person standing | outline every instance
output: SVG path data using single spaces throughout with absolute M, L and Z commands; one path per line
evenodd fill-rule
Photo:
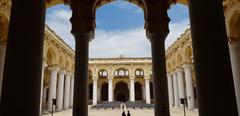
M 123 111 L 122 114 L 122 116 L 126 116 L 125 111 Z
M 127 116 L 131 116 L 130 111 L 128 111 Z

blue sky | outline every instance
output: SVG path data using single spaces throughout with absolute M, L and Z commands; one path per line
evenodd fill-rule
M 97 27 L 95 33 L 95 38 L 90 43 L 90 57 L 118 57 L 119 55 L 123 55 L 127 57 L 150 57 L 151 55 L 150 44 L 149 40 L 145 37 L 144 22 L 144 15 L 142 9 L 135 5 L 124 1 L 116 1 L 105 5 L 99 8 L 96 13 L 96 21 Z M 73 48 L 75 44 L 74 39 L 70 32 L 71 28 L 71 23 L 70 25 L 69 19 L 71 16 L 71 11 L 69 7 L 65 5 L 57 5 L 59 6 L 52 7 L 47 10 L 46 23 L 51 28 Z M 185 30 L 187 28 L 189 28 L 188 10 L 187 7 L 179 4 L 175 5 L 172 5 L 170 10 L 168 12 L 169 16 L 171 20 L 169 27 L 170 27 L 170 32 L 165 42 L 166 48 L 172 44 Z

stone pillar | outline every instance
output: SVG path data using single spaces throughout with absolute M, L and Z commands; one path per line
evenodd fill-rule
M 152 59 L 152 70 L 154 97 L 154 115 L 157 116 L 170 116 L 169 104 L 168 95 L 168 90 L 167 75 L 166 68 L 165 47 L 165 40 L 169 32 L 168 24 L 170 20 L 167 13 L 168 5 L 168 1 L 166 0 L 162 0 L 157 2 L 152 2 L 155 3 L 150 5 L 154 6 L 156 7 L 152 7 L 149 9 L 151 13 L 149 15 L 146 24 L 147 36 L 151 43 Z M 160 11 L 158 12 L 155 11 Z
M 173 79 L 171 74 L 169 73 L 167 74 L 168 78 L 168 89 L 169 93 L 168 91 L 169 95 L 169 103 L 170 107 L 174 106 L 174 99 L 173 86 Z
M 230 52 L 232 68 L 233 78 L 235 87 L 235 91 L 237 103 L 238 109 L 238 113 L 240 116 L 240 40 L 237 40 L 239 41 L 229 43 Z
M 43 0 L 34 1 L 32 0 L 21 1 L 17 0 L 12 0 L 11 15 L 9 26 L 7 44 L 4 67 L 3 81 L 2 88 L 1 100 L 0 107 L 0 116 L 14 116 L 17 112 L 24 116 L 39 116 L 40 103 L 41 83 L 41 79 L 43 44 L 44 31 L 45 17 L 45 1 Z M 14 111 L 12 110 L 14 105 Z
M 46 103 L 47 101 L 46 102 L 47 94 L 47 87 L 44 87 L 43 90 L 42 100 L 42 104 Z
M 75 66 L 74 83 L 74 87 L 73 106 L 73 116 L 88 116 L 88 77 L 88 51 L 89 41 L 87 36 L 81 35 L 75 35 L 76 46 L 75 57 Z M 82 26 L 80 25 L 79 25 L 80 27 Z
M 62 70 L 59 71 L 58 81 L 57 94 L 57 103 L 56 107 L 57 105 L 57 110 L 60 111 L 62 110 L 63 104 L 63 97 L 64 83 L 64 78 L 66 71 L 62 69 Z
M 70 102 L 69 105 L 71 109 L 73 106 L 73 101 L 74 87 L 74 76 L 72 74 L 71 78 L 71 82 L 70 91 Z
M 185 92 L 184 81 L 183 77 L 184 79 L 183 74 L 183 69 L 179 68 L 176 69 L 177 74 L 178 84 L 179 94 L 179 98 L 185 98 Z
M 43 89 L 44 83 L 44 72 L 46 67 L 48 66 L 45 61 L 43 61 L 42 66 L 42 72 L 41 83 L 41 87 L 40 100 L 40 111 L 39 112 L 41 116 L 42 112 L 42 105 L 44 102 L 43 101 L 43 97 L 44 87 Z
M 130 77 L 130 101 L 134 102 L 135 100 L 135 81 L 134 83 L 135 79 L 134 81 L 135 77 Z
M 193 91 L 192 75 L 191 66 L 190 64 L 184 64 L 184 69 L 186 82 L 186 86 L 187 100 L 188 108 L 189 110 L 193 110 L 195 106 L 194 89 Z
M 109 77 L 108 80 L 108 102 L 112 102 L 113 100 L 113 86 L 112 82 L 113 78 L 111 77 Z
M 50 85 L 49 89 L 48 104 L 48 110 L 51 111 L 52 111 L 52 103 L 53 105 L 52 99 L 56 99 L 56 95 L 57 83 L 57 75 L 59 68 L 55 67 L 51 67 L 50 69 L 49 67 L 50 73 Z M 55 107 L 53 110 L 55 111 Z
M 68 72 L 65 77 L 65 86 L 64 91 L 65 89 L 64 94 L 64 109 L 69 109 L 70 97 L 70 85 L 71 81 L 70 83 L 71 75 L 71 74 L 72 73 Z
M 0 45 L 0 100 L 1 102 L 1 97 L 2 85 L 3 73 L 4 67 L 5 55 L 6 49 L 6 45 Z
M 93 78 L 93 105 L 96 105 L 97 103 L 97 82 L 98 78 Z
M 171 73 L 173 77 L 173 84 L 174 90 L 173 88 L 174 92 L 174 105 L 175 107 L 179 107 L 179 93 L 178 84 L 178 80 L 177 75 L 175 71 L 171 72 Z
M 145 80 L 145 87 L 146 99 L 146 103 L 149 104 L 151 103 L 150 92 L 150 83 L 149 85 L 150 81 L 149 83 L 150 77 L 149 76 L 144 78 Z
M 74 1 L 71 1 L 72 15 L 71 21 L 72 25 L 72 34 L 74 35 L 76 44 L 75 49 L 75 72 L 74 77 L 75 75 L 74 82 L 74 93 L 73 112 L 73 116 L 88 116 L 88 70 L 89 50 L 89 42 L 93 37 L 94 35 L 95 21 L 94 17 L 87 15 L 91 15 L 90 11 L 87 9 L 91 7 L 86 5 L 89 5 L 85 3 L 89 3 L 87 2 L 81 2 L 77 0 Z
M 142 86 L 142 91 L 143 101 L 145 99 L 146 101 L 146 87 L 144 86 Z
M 226 33 L 225 22 L 222 4 L 222 0 L 189 0 L 189 4 L 190 19 L 192 40 L 194 61 L 195 65 L 196 76 L 197 90 L 199 109 L 199 116 L 236 116 L 238 115 L 236 102 L 234 88 L 233 79 L 230 60 L 229 54 L 229 50 L 227 42 L 227 37 Z

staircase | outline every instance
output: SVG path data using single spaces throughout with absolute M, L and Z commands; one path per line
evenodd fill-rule
M 116 101 L 112 102 L 103 102 L 96 105 L 91 106 L 92 109 L 120 109 L 120 103 L 122 102 Z M 154 108 L 154 105 L 152 104 L 146 104 L 146 103 L 142 101 L 138 101 L 132 102 L 129 101 L 127 102 L 126 103 L 127 108 L 134 109 L 150 109 Z

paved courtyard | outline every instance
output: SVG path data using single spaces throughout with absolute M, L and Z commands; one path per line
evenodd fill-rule
M 122 110 L 118 109 L 110 110 L 95 110 L 89 109 L 89 116 L 121 116 Z M 152 110 L 144 109 L 145 110 L 138 109 L 132 110 L 134 109 L 130 109 L 131 115 L 132 116 L 155 116 L 153 115 L 154 111 L 152 108 Z M 172 108 L 170 109 L 171 111 L 171 116 L 184 116 L 183 111 L 183 109 L 179 108 Z M 66 110 L 64 111 L 59 112 L 55 113 L 54 112 L 54 116 L 71 116 L 71 114 L 72 110 Z M 186 116 L 198 116 L 198 112 L 196 111 L 186 111 Z M 45 116 L 52 116 L 49 114 L 47 115 L 42 115 Z

